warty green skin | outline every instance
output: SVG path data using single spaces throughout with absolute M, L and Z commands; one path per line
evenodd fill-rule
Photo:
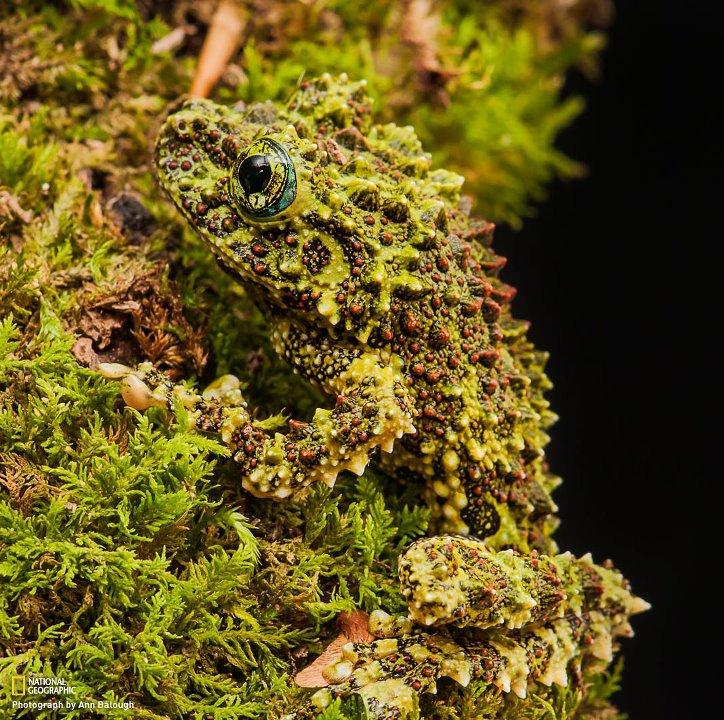
M 614 628 L 627 622 L 628 616 L 649 608 L 648 603 L 631 594 L 629 585 L 621 573 L 608 563 L 608 567 L 595 564 L 589 554 L 578 559 L 569 552 L 557 555 L 521 554 L 511 549 L 495 552 L 478 540 L 462 537 L 438 536 L 418 540 L 410 545 L 400 557 L 399 570 L 402 596 L 407 600 L 411 619 L 424 626 L 450 624 L 461 627 L 520 629 L 532 625 L 539 625 L 564 616 L 580 617 L 589 612 L 604 613 Z
M 490 547 L 551 550 L 555 507 L 549 494 L 559 481 L 548 472 L 542 450 L 548 439 L 545 430 L 554 419 L 542 394 L 550 386 L 542 370 L 547 357 L 525 339 L 527 324 L 510 317 L 512 290 L 496 277 L 504 262 L 490 250 L 492 224 L 469 218 L 469 202 L 460 198 L 461 176 L 433 167 L 411 127 L 373 124 L 363 83 L 325 76 L 302 84 L 285 106 L 266 103 L 239 110 L 204 100 L 189 100 L 166 120 L 157 140 L 156 163 L 160 184 L 221 263 L 250 292 L 269 322 L 275 348 L 301 376 L 323 388 L 335 408 L 318 410 L 311 423 L 290 421 L 290 432 L 270 434 L 252 420 L 239 393 L 221 398 L 215 389 L 205 398 L 180 391 L 202 430 L 219 431 L 239 463 L 244 486 L 257 496 L 283 498 L 317 480 L 332 485 L 341 469 L 361 473 L 370 460 L 403 479 L 412 473 L 425 479 L 435 529 L 484 537 Z M 292 204 L 271 217 L 252 218 L 236 199 L 243 190 L 235 173 L 244 150 L 261 137 L 284 148 L 295 168 L 296 192 Z M 149 404 L 163 404 L 175 390 L 144 370 L 134 373 L 139 392 L 154 395 Z
M 408 618 L 392 618 L 377 610 L 370 616 L 370 632 L 378 639 L 368 643 L 349 643 L 342 648 L 341 655 L 322 670 L 322 674 L 329 684 L 316 692 L 307 704 L 284 720 L 300 720 L 314 717 L 335 698 L 359 696 L 369 720 L 420 720 L 420 697 L 426 693 L 436 694 L 439 680 L 449 678 L 465 687 L 473 680 L 482 682 L 492 693 L 512 693 L 524 699 L 530 692 L 554 685 L 583 688 L 583 678 L 604 670 L 611 660 L 617 637 L 631 634 L 627 620 L 609 615 L 601 610 L 592 609 L 577 615 L 566 615 L 541 624 L 533 624 L 511 632 L 470 631 L 447 627 L 428 630 L 413 625 Z

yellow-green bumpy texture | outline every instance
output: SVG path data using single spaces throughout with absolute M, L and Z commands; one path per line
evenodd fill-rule
M 437 681 L 447 677 L 464 686 L 478 680 L 494 692 L 513 693 L 521 699 L 542 686 L 583 686 L 583 677 L 603 671 L 612 660 L 619 638 L 633 635 L 629 617 L 649 609 L 649 603 L 632 594 L 628 583 L 616 569 L 594 564 L 589 555 L 578 559 L 568 553 L 555 556 L 521 555 L 512 550 L 493 552 L 481 541 L 468 538 L 444 536 L 417 540 L 402 555 L 399 566 L 402 594 L 407 598 L 409 616 L 394 618 L 379 610 L 370 615 L 369 630 L 376 639 L 368 643 L 348 643 L 342 647 L 341 654 L 321 671 L 329 686 L 318 691 L 291 719 L 312 717 L 337 697 L 360 696 L 368 717 L 380 720 L 418 720 L 421 694 L 437 692 Z
M 318 386 L 330 397 L 332 409 L 319 409 L 310 423 L 291 420 L 288 433 L 270 433 L 251 417 L 232 377 L 222 381 L 225 390 L 183 397 L 201 429 L 220 432 L 240 466 L 243 485 L 257 496 L 282 499 L 318 480 L 331 486 L 342 469 L 362 473 L 371 460 L 402 480 L 414 475 L 423 478 L 435 529 L 483 537 L 490 548 L 551 551 L 556 509 L 550 494 L 558 482 L 545 464 L 546 429 L 554 419 L 542 394 L 550 385 L 543 371 L 546 357 L 525 338 L 527 323 L 511 318 L 510 304 L 515 292 L 497 277 L 505 261 L 491 251 L 492 224 L 469 217 L 470 202 L 459 194 L 464 179 L 448 170 L 434 168 L 411 127 L 374 124 L 363 83 L 325 76 L 301 84 L 286 105 L 260 104 L 244 108 L 225 107 L 206 100 L 190 100 L 168 117 L 157 139 L 156 162 L 160 184 L 221 262 L 250 292 L 268 320 L 275 347 L 300 375 Z M 171 389 L 157 379 L 148 390 L 161 405 Z M 141 388 L 149 384 L 140 372 Z
M 536 554 L 522 555 L 511 549 L 494 553 L 481 542 L 470 538 L 441 536 L 417 540 L 400 556 L 399 569 L 402 596 L 407 600 L 411 619 L 424 626 L 450 624 L 460 627 L 493 628 L 497 626 L 515 630 L 528 625 L 545 623 L 563 616 L 581 617 L 586 612 L 600 612 L 611 618 L 614 626 L 619 625 L 627 620 L 628 615 L 648 608 L 648 603 L 632 595 L 627 581 L 615 568 L 596 565 L 589 554 L 578 559 L 569 552 L 550 556 Z

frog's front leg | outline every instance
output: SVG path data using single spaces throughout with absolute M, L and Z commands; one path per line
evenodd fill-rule
M 288 434 L 276 433 L 272 436 L 263 434 L 253 425 L 247 424 L 231 433 L 231 441 L 239 431 L 246 441 L 233 456 L 241 464 L 244 475 L 243 486 L 255 495 L 267 497 L 285 497 L 297 489 L 319 480 L 331 487 L 342 470 L 349 470 L 361 476 L 370 458 L 370 453 L 378 447 L 390 453 L 396 440 L 406 433 L 414 432 L 411 402 L 398 370 L 389 365 L 384 365 L 374 353 L 362 353 L 338 374 L 332 374 L 324 384 L 325 389 L 335 399 L 333 409 L 317 409 L 310 423 L 291 421 Z
M 188 411 L 199 431 L 218 432 L 242 470 L 242 486 L 258 497 L 284 498 L 317 480 L 331 487 L 340 471 L 347 470 L 361 474 L 369 461 L 370 454 L 377 446 L 389 452 L 397 438 L 414 431 L 411 401 L 395 367 L 382 363 L 374 353 L 363 353 L 340 365 L 341 373 L 328 375 L 325 388 L 336 397 L 333 409 L 317 409 L 310 423 L 290 420 L 287 434 L 266 431 L 264 424 L 252 418 L 235 377 L 225 375 L 199 394 L 181 385 L 174 385 L 147 362 L 135 370 L 119 365 L 102 365 L 99 369 L 106 377 L 122 379 L 122 394 L 127 404 L 140 410 L 159 405 L 171 410 L 179 403 Z

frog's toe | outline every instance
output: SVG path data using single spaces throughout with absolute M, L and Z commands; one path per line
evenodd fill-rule
M 166 407 L 166 400 L 153 392 L 145 382 L 137 374 L 128 374 L 123 380 L 121 388 L 121 394 L 126 404 L 131 407 L 139 411 L 143 411 L 151 407 Z
M 241 382 L 235 375 L 227 374 L 218 378 L 206 387 L 202 394 L 202 398 L 206 401 L 217 401 L 224 406 L 247 407 L 241 391 Z
M 125 403 L 129 406 L 139 411 L 143 411 L 151 407 L 163 407 L 167 405 L 167 389 L 163 382 L 153 391 L 145 381 L 154 370 L 149 363 L 142 363 L 137 369 L 118 363 L 100 363 L 97 370 L 103 377 L 113 380 L 122 380 L 121 387 L 121 394 Z
M 97 369 L 100 374 L 107 379 L 122 379 L 129 375 L 132 371 L 132 368 L 120 363 L 100 363 Z

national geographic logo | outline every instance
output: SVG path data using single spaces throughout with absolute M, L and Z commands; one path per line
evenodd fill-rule
M 76 688 L 65 679 L 53 676 L 47 676 L 31 673 L 27 675 L 15 675 L 10 677 L 10 692 L 12 699 L 12 709 L 17 710 L 48 711 L 61 710 L 89 710 L 93 711 L 118 710 L 132 710 L 135 706 L 133 701 L 123 699 L 119 700 L 84 698 L 77 698 Z M 2 681 L 6 688 L 7 679 Z
M 11 696 L 15 697 L 19 697 L 23 696 L 27 694 L 27 680 L 26 676 L 22 675 L 18 675 L 11 678 Z

